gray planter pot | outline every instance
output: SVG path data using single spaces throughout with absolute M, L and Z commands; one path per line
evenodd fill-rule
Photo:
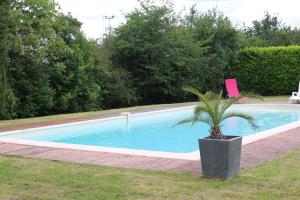
M 240 168 L 240 161 L 242 141 L 242 137 L 238 136 L 225 136 L 225 138 L 221 140 L 214 139 L 208 138 L 199 139 L 200 154 L 201 158 L 202 168 L 202 172 L 203 176 L 208 177 L 215 177 L 222 178 L 226 179 L 232 177 Z

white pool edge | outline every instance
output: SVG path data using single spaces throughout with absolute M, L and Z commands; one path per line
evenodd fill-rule
M 108 117 L 98 119 L 86 120 L 75 122 L 69 122 L 61 124 L 45 126 L 33 128 L 28 128 L 19 130 L 9 131 L 0 132 L 0 136 L 6 135 L 9 134 L 14 134 L 21 133 L 24 131 L 34 131 L 52 128 L 66 127 L 69 126 L 77 125 L 94 122 L 99 122 L 112 120 L 119 119 L 126 119 L 127 116 L 121 114 L 120 112 L 120 116 Z M 158 110 L 156 111 L 151 111 L 139 113 L 135 113 L 131 114 L 131 117 L 133 117 L 151 114 L 159 113 L 161 112 L 174 111 L 182 109 L 192 108 L 196 106 L 186 106 L 184 107 L 174 108 Z
M 122 148 L 117 148 L 105 147 L 82 145 L 50 142 L 36 141 L 31 141 L 19 139 L 8 138 L 2 137 L 4 138 L 0 138 L 0 142 L 27 145 L 43 147 L 57 148 L 66 149 L 78 150 L 99 152 L 106 153 L 114 153 L 130 155 L 143 156 L 164 158 L 168 158 L 188 160 L 199 160 L 200 158 L 199 150 L 187 153 L 180 153 L 164 152 L 143 150 L 139 150 Z M 246 136 L 243 136 L 243 146 L 265 138 L 275 135 L 280 134 L 293 129 L 300 127 L 300 120 L 295 122 L 289 123 L 281 126 L 264 131 L 258 132 L 254 134 Z M 60 127 L 75 125 L 86 123 L 126 118 L 126 116 L 115 116 L 117 117 L 112 117 L 85 121 L 68 123 L 57 125 L 45 126 L 37 128 L 32 128 L 21 130 L 2 132 L 0 134 L 1 135 L 20 133 L 23 131 L 38 130 Z M 168 109 L 132 114 L 132 116 L 138 116 L 156 113 L 176 110 L 189 108 L 196 107 L 194 106 L 188 106 L 184 107 Z M 280 104 L 240 104 L 234 106 L 238 107 L 243 105 L 258 106 L 277 106 L 281 105 L 288 106 L 292 106 L 294 105 Z

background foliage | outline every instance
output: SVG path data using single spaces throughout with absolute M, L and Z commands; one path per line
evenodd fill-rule
M 3 0 L 1 1 L 0 2 L 0 119 L 6 117 L 7 115 L 7 107 L 9 96 L 10 96 L 8 83 L 7 80 L 8 55 L 8 30 L 9 18 L 10 4 L 9 0 Z
M 237 61 L 235 65 L 234 70 L 232 70 L 232 76 L 237 78 L 239 82 L 241 88 L 245 90 L 252 91 L 264 95 L 282 95 L 291 94 L 292 91 L 296 91 L 300 77 L 300 46 L 291 46 L 287 47 L 277 47 L 259 48 L 257 47 L 247 48 L 240 51 L 237 56 Z
M 298 47 L 282 48 L 260 49 L 250 48 L 241 50 L 246 47 L 290 46 L 300 44 L 300 31 L 296 28 L 283 24 L 277 15 L 272 16 L 267 11 L 263 19 L 254 21 L 252 26 L 240 28 L 233 26 L 230 20 L 216 9 L 206 12 L 200 12 L 193 7 L 185 13 L 180 15 L 174 12 L 172 3 L 167 1 L 163 4 L 156 4 L 148 0 L 140 0 L 140 7 L 126 15 L 126 22 L 118 27 L 108 35 L 98 40 L 87 39 L 81 29 L 81 23 L 70 15 L 63 14 L 54 0 L 3 0 L 0 5 L 0 63 L 1 67 L 0 102 L 0 119 L 20 118 L 63 113 L 78 112 L 136 105 L 189 101 L 193 98 L 182 91 L 182 87 L 188 85 L 194 86 L 202 92 L 209 90 L 218 91 L 223 87 L 225 78 L 233 76 L 237 77 L 242 89 L 255 91 L 265 95 L 287 94 L 295 89 L 299 76 L 296 71 L 298 61 Z M 252 77 L 258 73 L 259 77 Z M 263 84 L 258 84 L 259 79 Z
M 120 102 L 120 106 L 124 105 L 128 103 L 127 97 L 129 92 L 123 79 L 125 72 L 117 71 L 110 65 L 107 56 L 103 55 L 101 48 L 96 41 L 87 40 L 81 30 L 81 23 L 71 16 L 62 14 L 53 0 L 15 0 L 11 2 L 12 9 L 10 13 L 12 20 L 9 29 L 9 60 L 10 60 L 7 72 L 9 78 L 9 82 L 14 95 L 9 105 L 9 111 L 6 115 L 6 118 L 25 117 L 30 117 L 58 113 L 77 112 L 95 110 L 103 107 L 103 99 L 114 98 L 112 102 L 105 101 L 107 106 L 116 106 L 116 101 Z

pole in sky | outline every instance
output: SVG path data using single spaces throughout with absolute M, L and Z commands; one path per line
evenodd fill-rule
M 115 18 L 115 16 L 113 15 L 109 16 L 105 16 L 105 19 L 107 19 L 109 23 L 108 27 L 109 35 L 110 37 L 111 35 L 112 29 L 111 24 L 111 20 Z
M 104 44 L 106 48 L 109 48 L 111 46 L 110 43 L 112 31 L 111 20 L 115 18 L 115 16 L 113 15 L 109 16 L 104 16 L 104 19 L 108 20 L 108 26 L 109 27 L 105 28 L 104 32 L 105 30 L 104 39 Z M 108 35 L 106 35 L 106 30 L 108 30 Z

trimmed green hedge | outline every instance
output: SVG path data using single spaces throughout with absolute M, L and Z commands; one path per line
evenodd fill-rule
M 290 94 L 294 91 L 297 91 L 298 85 L 299 80 L 300 82 L 300 46 L 289 46 L 287 47 L 277 47 L 257 48 L 259 47 L 251 48 L 247 48 L 240 51 L 237 56 L 237 61 L 231 72 L 232 77 L 237 78 L 240 90 L 248 91 L 252 91 L 264 95 L 285 95 Z

